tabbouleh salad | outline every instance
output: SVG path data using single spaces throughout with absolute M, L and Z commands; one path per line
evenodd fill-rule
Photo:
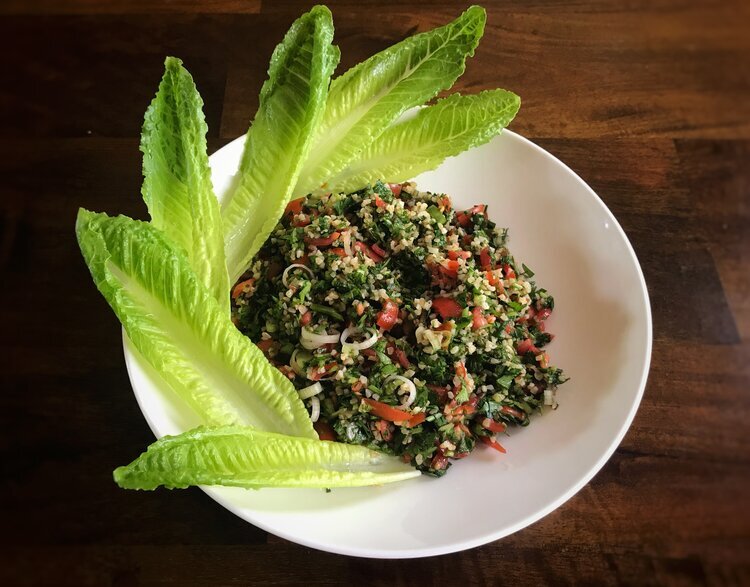
M 450 467 L 450 460 L 466 457 L 479 442 L 505 453 L 494 436 L 515 425 L 528 426 L 532 414 L 546 406 L 556 407 L 555 389 L 567 379 L 561 370 L 551 365 L 544 347 L 553 337 L 545 331 L 545 322 L 555 306 L 551 296 L 532 281 L 533 271 L 515 262 L 507 247 L 507 231 L 489 220 L 484 204 L 461 212 L 453 209 L 449 196 L 418 191 L 413 183 L 377 184 L 354 193 L 311 196 L 291 202 L 283 218 L 248 271 L 232 289 L 232 320 L 294 384 L 308 407 L 320 438 L 363 445 L 400 457 L 425 473 L 440 476 Z

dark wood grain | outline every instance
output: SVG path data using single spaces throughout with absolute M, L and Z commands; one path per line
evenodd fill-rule
M 116 320 L 90 282 L 72 233 L 77 206 L 142 216 L 138 138 L 143 111 L 153 94 L 167 53 L 184 58 L 206 101 L 211 150 L 246 131 L 273 47 L 305 3 L 294 1 L 135 2 L 46 1 L 0 5 L 0 315 L 0 517 L 3 526 L 0 566 L 1 585 L 455 585 L 545 584 L 750 585 L 750 63 L 750 3 L 739 1 L 489 1 L 486 37 L 456 88 L 469 93 L 500 85 L 517 91 L 525 101 L 514 127 L 569 164 L 595 189 L 621 222 L 641 261 L 651 296 L 655 333 L 651 374 L 641 408 L 617 452 L 592 482 L 562 507 L 534 525 L 500 541 L 464 553 L 414 561 L 369 561 L 316 552 L 269 536 L 219 507 L 199 491 L 140 493 L 119 491 L 111 481 L 111 470 L 134 456 L 153 439 L 130 392 Z M 447 21 L 464 8 L 463 3 L 332 1 L 344 68 L 406 36 Z

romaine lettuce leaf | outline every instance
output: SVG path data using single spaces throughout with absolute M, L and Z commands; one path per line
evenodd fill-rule
M 329 179 L 328 190 L 348 193 L 362 188 L 380 179 L 389 182 L 400 182 L 437 167 L 449 156 L 454 156 L 468 149 L 485 143 L 498 134 L 512 121 L 520 106 L 520 98 L 511 92 L 498 89 L 467 96 L 456 94 L 439 101 L 434 105 L 420 109 L 414 117 L 394 124 L 337 175 Z
M 312 136 L 324 110 L 330 77 L 338 62 L 339 56 L 338 48 L 331 45 L 333 34 L 333 25 L 330 11 L 326 7 L 317 6 L 293 23 L 282 42 L 274 50 L 268 72 L 269 77 L 261 89 L 259 108 L 248 132 L 235 188 L 223 203 L 222 212 L 224 220 L 227 262 L 230 278 L 233 282 L 243 273 L 282 215 L 289 200 L 303 161 L 308 153 Z
M 78 242 L 95 283 L 122 323 L 131 342 L 171 388 L 209 424 L 248 424 L 265 430 L 306 437 L 317 438 L 305 408 L 293 386 L 232 323 L 229 317 L 195 276 L 183 251 L 150 224 L 133 220 L 125 216 L 112 217 L 80 209 L 76 225 Z
M 381 484 L 419 477 L 419 471 L 395 458 L 372 451 L 364 447 L 333 442 L 305 439 L 261 432 L 248 427 L 229 426 L 213 428 L 200 427 L 176 436 L 166 436 L 149 446 L 147 451 L 130 464 L 114 471 L 115 482 L 122 488 L 152 490 L 160 486 L 171 488 L 184 488 L 194 485 L 219 485 L 251 488 L 270 487 L 308 487 L 325 488 Z
M 143 154 L 143 182 L 142 193 L 154 225 L 185 250 L 191 265 L 199 279 L 219 303 L 225 314 L 229 314 L 229 281 L 225 261 L 223 227 L 219 205 L 213 191 L 206 144 L 207 127 L 202 109 L 203 103 L 192 78 L 179 59 L 166 57 L 165 72 L 156 95 L 146 112 L 142 132 L 140 147 Z
M 472 55 L 483 34 L 486 17 L 483 7 L 472 6 L 453 22 L 437 29 L 413 36 L 373 56 L 349 70 L 332 81 L 324 116 L 317 130 L 312 148 L 301 172 L 294 191 L 295 197 L 331 187 L 326 182 L 338 173 L 408 109 L 424 103 L 451 86 L 464 71 L 466 58 Z

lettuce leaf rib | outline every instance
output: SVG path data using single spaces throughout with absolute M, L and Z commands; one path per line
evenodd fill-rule
M 329 189 L 341 192 L 353 192 L 379 180 L 398 182 L 410 179 L 423 172 L 436 168 L 448 157 L 457 155 L 468 149 L 485 143 L 498 134 L 512 121 L 520 107 L 520 98 L 512 92 L 498 89 L 467 96 L 456 94 L 438 101 L 435 105 L 423 108 L 412 118 L 396 123 L 388 129 L 341 172 L 329 180 Z
M 210 425 L 245 424 L 280 433 L 317 438 L 307 413 L 293 386 L 232 323 L 217 302 L 199 281 L 191 269 L 186 255 L 151 225 L 122 216 L 114 218 L 80 209 L 76 226 L 79 245 L 96 284 L 122 323 L 132 343 L 169 386 Z
M 158 90 L 145 115 L 140 146 L 143 156 L 143 176 L 142 196 L 146 203 L 154 226 L 162 231 L 186 252 L 191 266 L 202 283 L 219 303 L 225 314 L 229 314 L 229 279 L 226 268 L 223 227 L 219 205 L 213 190 L 206 143 L 207 127 L 203 112 L 203 102 L 191 76 L 178 58 L 168 57 L 165 61 L 165 71 Z
M 250 488 L 273 487 L 307 487 L 324 488 L 361 486 L 387 483 L 418 477 L 420 472 L 395 458 L 378 453 L 361 446 L 291 437 L 261 432 L 248 427 L 226 426 L 216 428 L 200 427 L 176 436 L 166 436 L 154 443 L 132 463 L 114 470 L 114 480 L 121 488 L 151 490 L 161 486 L 169 488 L 184 488 L 194 485 L 220 485 Z
M 278 222 L 289 200 L 303 162 L 309 150 L 312 136 L 324 111 L 330 78 L 339 60 L 339 49 L 331 44 L 333 37 L 333 25 L 330 11 L 322 6 L 317 6 L 293 23 L 281 44 L 277 46 L 272 56 L 267 79 L 261 90 L 259 108 L 247 134 L 235 188 L 224 202 L 222 213 L 226 232 L 225 237 L 228 271 L 232 282 L 239 278 Z
M 349 70 L 332 81 L 324 117 L 316 133 L 313 146 L 301 172 L 294 191 L 295 197 L 330 188 L 329 179 L 338 173 L 389 126 L 410 108 L 421 105 L 452 85 L 464 71 L 466 59 L 473 54 L 483 34 L 486 17 L 484 9 L 473 5 L 457 19 L 445 26 L 413 36 L 373 56 Z

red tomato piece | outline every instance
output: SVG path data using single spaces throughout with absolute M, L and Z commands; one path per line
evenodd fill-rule
M 514 417 L 520 420 L 524 420 L 526 416 L 524 412 L 510 406 L 501 406 L 501 412 L 505 413 Z
M 444 297 L 438 297 L 433 299 L 432 308 L 444 319 L 461 317 L 462 312 L 462 308 L 455 299 Z
M 506 279 L 511 279 L 516 278 L 516 274 L 514 270 L 511 268 L 509 264 L 504 264 L 503 267 L 503 272 Z
M 304 237 L 306 244 L 313 246 L 319 247 L 323 247 L 330 246 L 334 241 L 340 237 L 340 232 L 334 232 L 327 237 L 320 237 L 316 238 Z
M 396 324 L 398 317 L 398 306 L 390 300 L 387 300 L 383 305 L 382 310 L 377 314 L 376 321 L 377 325 L 384 330 L 389 330 Z
M 480 253 L 480 265 L 482 269 L 488 271 L 493 269 L 492 265 L 492 261 L 489 252 L 489 247 L 484 247 Z
M 275 341 L 272 339 L 264 339 L 255 343 L 258 348 L 262 353 L 268 357 L 270 351 L 275 345 Z
M 477 306 L 473 308 L 472 313 L 472 330 L 478 330 L 482 328 L 488 324 L 487 320 L 484 316 L 481 308 Z
M 383 259 L 376 253 L 366 244 L 360 241 L 354 243 L 355 248 L 370 258 L 377 263 L 381 262 Z
M 345 249 L 337 247 L 333 247 L 335 248 L 331 248 L 329 252 L 334 254 L 342 258 L 347 256 Z
M 252 288 L 255 283 L 255 278 L 251 278 L 237 284 L 233 289 L 232 294 L 232 298 L 235 299 L 241 295 L 241 294 L 246 293 Z
M 291 201 L 286 205 L 285 214 L 290 215 L 297 215 L 302 211 L 305 198 L 306 197 L 302 197 Z
M 551 314 L 552 310 L 549 308 L 541 308 L 543 309 L 537 311 L 535 316 L 537 321 L 540 322 L 546 320 Z
M 518 343 L 517 347 L 517 351 L 519 355 L 524 355 L 530 352 L 536 355 L 540 352 L 534 345 L 532 340 L 527 338 Z
M 449 259 L 453 260 L 464 259 L 469 259 L 471 256 L 471 252 L 467 251 L 459 251 L 451 250 L 447 252 Z
M 394 196 L 399 197 L 401 193 L 402 189 L 402 185 L 400 184 L 395 184 L 389 183 L 391 184 L 388 184 L 389 189 L 391 190 Z
M 404 368 L 407 369 L 411 367 L 406 354 L 404 351 L 391 342 L 388 342 L 388 349 L 391 350 L 391 355 L 396 361 L 400 365 Z
M 370 412 L 374 415 L 385 420 L 393 422 L 408 422 L 413 416 L 409 413 L 384 403 L 370 398 L 363 398 L 363 400 L 370 408 Z
M 493 438 L 481 436 L 480 438 L 483 443 L 488 446 L 496 450 L 501 453 L 506 454 L 506 449 L 501 445 Z
M 313 425 L 314 429 L 318 434 L 320 440 L 325 441 L 336 441 L 336 434 L 333 428 L 327 423 L 321 420 L 317 420 Z
M 383 258 L 387 257 L 387 252 L 381 248 L 378 244 L 374 244 L 370 247 L 374 253 Z
M 312 318 L 312 312 L 308 310 L 301 316 L 300 321 L 301 326 L 305 326 L 309 324 L 311 322 Z
M 448 464 L 448 459 L 443 453 L 441 449 L 438 449 L 430 464 L 430 468 L 437 470 L 442 470 L 447 468 Z

